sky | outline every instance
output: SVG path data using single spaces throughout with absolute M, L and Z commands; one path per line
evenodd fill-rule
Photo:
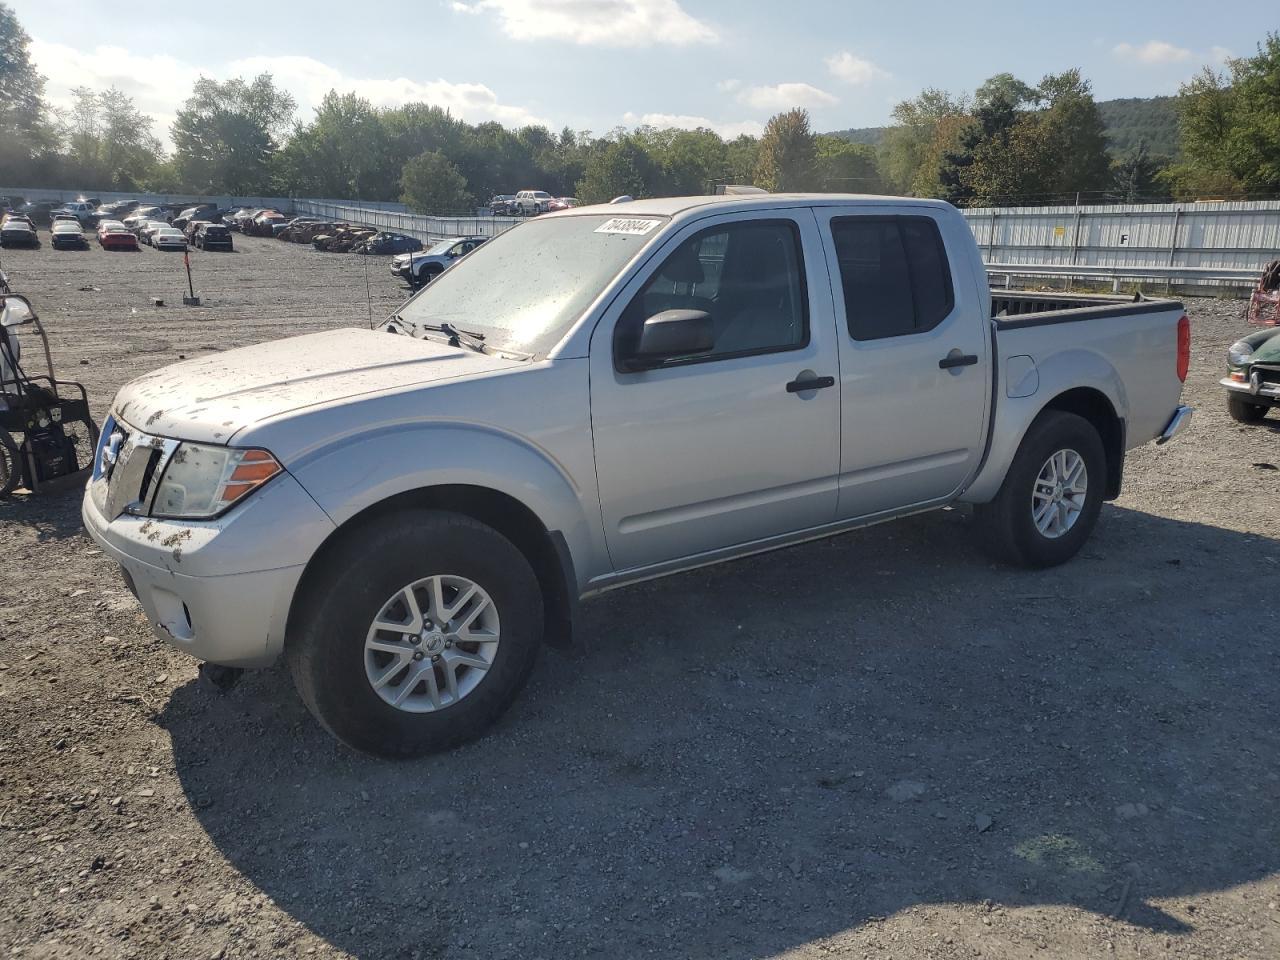
M 1099 99 L 1170 94 L 1205 65 L 1252 53 L 1266 29 L 1280 27 L 1273 4 L 1253 0 L 1100 2 L 1019 5 L 1006 2 L 803 0 L 764 4 L 730 0 L 425 0 L 391 3 L 374 0 L 224 0 L 210 5 L 145 1 L 7 0 L 32 38 L 32 56 L 47 80 L 46 99 L 65 108 L 73 86 L 120 88 L 156 119 L 155 134 L 167 142 L 170 122 L 199 75 L 223 79 L 269 72 L 296 97 L 304 121 L 328 90 L 355 91 L 381 107 L 419 100 L 439 105 L 470 122 L 495 120 L 512 127 L 534 122 L 603 134 L 617 126 L 710 127 L 728 137 L 760 133 L 769 115 L 794 106 L 806 107 L 817 131 L 883 125 L 895 104 L 927 87 L 970 92 L 988 76 L 1005 70 L 1033 84 L 1046 74 L 1079 66 Z

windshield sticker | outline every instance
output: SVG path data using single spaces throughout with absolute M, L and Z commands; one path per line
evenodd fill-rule
M 593 232 L 602 233 L 637 235 L 644 235 L 650 232 L 662 222 L 659 220 L 631 218 L 611 218 Z

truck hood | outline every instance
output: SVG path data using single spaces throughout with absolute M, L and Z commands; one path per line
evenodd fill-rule
M 374 393 L 401 390 L 518 366 L 522 361 L 488 355 L 434 341 L 364 329 L 346 328 L 239 348 L 167 366 L 128 383 L 117 394 L 113 411 L 116 418 L 147 434 L 210 443 L 228 443 L 237 432 L 256 423 L 300 409 Z

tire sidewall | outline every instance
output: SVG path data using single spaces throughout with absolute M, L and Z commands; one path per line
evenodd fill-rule
M 477 737 L 502 713 L 522 687 L 534 663 L 542 638 L 542 604 L 536 578 L 520 551 L 495 530 L 460 515 L 426 510 L 399 514 L 369 528 L 336 552 L 308 595 L 315 599 L 313 615 L 306 617 L 291 660 L 300 693 L 321 723 L 340 739 L 358 749 L 390 757 L 406 757 L 449 748 Z M 498 611 L 501 639 L 492 665 L 479 685 L 459 702 L 436 712 L 415 714 L 397 709 L 382 700 L 368 682 L 364 662 L 364 642 L 373 619 L 396 592 L 411 583 L 436 574 L 463 576 L 483 587 Z
M 1076 554 L 1090 535 L 1100 513 L 1106 485 L 1106 457 L 1102 442 L 1095 428 L 1086 420 L 1074 414 L 1052 411 L 1034 423 L 1016 457 L 1002 490 L 1004 521 L 1009 524 L 1012 543 L 1025 564 L 1035 567 L 1047 567 L 1061 564 Z M 1058 538 L 1049 538 L 1039 532 L 1032 515 L 1032 493 L 1036 480 L 1049 457 L 1057 451 L 1072 449 L 1083 458 L 1087 472 L 1087 490 L 1084 508 L 1069 531 Z

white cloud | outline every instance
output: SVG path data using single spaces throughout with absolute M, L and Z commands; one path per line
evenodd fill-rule
M 658 113 L 647 113 L 639 115 L 628 111 L 623 118 L 625 123 L 632 126 L 650 126 L 662 129 L 677 129 L 692 130 L 702 128 L 711 129 L 725 139 L 733 139 L 744 134 L 749 136 L 758 137 L 763 133 L 763 124 L 757 121 L 718 121 L 699 116 Z
M 839 100 L 831 94 L 807 83 L 791 82 L 767 86 L 754 86 L 743 91 L 738 97 L 739 101 L 757 109 L 774 111 L 785 110 L 796 107 L 813 108 L 834 105 Z
M 846 83 L 857 86 L 866 85 L 876 80 L 888 78 L 890 74 L 869 60 L 858 57 L 847 51 L 841 51 L 825 59 L 829 71 L 833 76 Z
M 1195 56 L 1191 50 L 1178 47 L 1164 41 L 1152 40 L 1137 46 L 1124 42 L 1113 47 L 1112 52 L 1117 56 L 1128 59 L 1134 59 L 1145 64 L 1167 64 L 1184 62 L 1190 60 Z
M 304 120 L 331 89 L 342 93 L 353 92 L 379 107 L 392 107 L 411 102 L 423 102 L 448 109 L 455 115 L 471 122 L 495 120 L 511 127 L 545 122 L 525 108 L 500 103 L 496 94 L 487 85 L 466 82 L 458 83 L 440 79 L 422 82 L 406 78 L 382 79 L 352 77 L 325 63 L 303 56 L 246 57 L 232 62 L 226 66 L 226 75 L 251 77 L 263 72 L 270 72 L 277 84 L 289 90 L 297 99 L 300 113 Z
M 465 8 L 466 13 L 490 12 L 497 15 L 504 33 L 517 41 L 560 40 L 576 44 L 621 47 L 641 47 L 655 45 L 683 46 L 718 41 L 718 35 L 714 27 L 688 14 L 677 0 L 474 0 L 470 3 L 454 1 L 453 9 Z
M 728 93 L 735 91 L 741 86 L 741 81 L 737 79 L 730 78 L 716 82 L 716 89 L 721 92 Z
M 1212 46 L 1210 49 L 1210 55 L 1215 62 L 1220 63 L 1225 63 L 1234 58 L 1234 54 L 1230 49 L 1220 46 Z
M 298 103 L 300 119 L 307 120 L 328 90 L 357 93 L 379 107 L 395 106 L 410 102 L 424 102 L 450 110 L 453 115 L 471 122 L 497 121 L 510 127 L 545 122 L 526 107 L 502 103 L 495 92 L 484 84 L 441 79 L 421 81 L 406 78 L 380 79 L 350 76 L 323 62 L 304 56 L 254 57 L 216 64 L 192 64 L 163 54 L 136 54 L 120 47 L 100 46 L 88 51 L 33 39 L 30 52 L 38 70 L 47 77 L 47 97 L 53 106 L 66 109 L 72 102 L 71 90 L 79 85 L 99 90 L 114 86 L 135 99 L 138 108 L 155 119 L 154 133 L 165 142 L 176 113 L 201 75 L 221 80 L 239 76 L 249 78 L 261 72 L 271 72 L 277 85 L 291 92 Z

